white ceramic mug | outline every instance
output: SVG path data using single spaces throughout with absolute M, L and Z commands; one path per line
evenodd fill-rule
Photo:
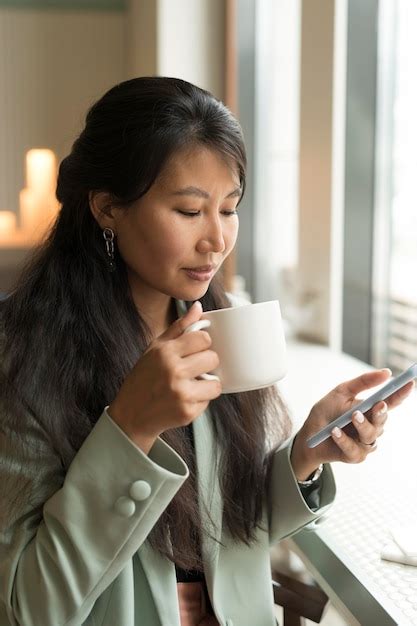
M 211 349 L 219 355 L 220 365 L 210 374 L 203 374 L 199 377 L 207 380 L 220 379 L 224 393 L 233 393 L 258 389 L 270 386 L 284 377 L 287 369 L 286 347 L 279 302 L 276 300 L 205 312 L 200 320 L 190 325 L 184 332 L 186 333 L 204 329 L 209 333 L 212 339 Z

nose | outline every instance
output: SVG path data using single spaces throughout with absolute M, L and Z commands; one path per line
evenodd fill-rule
M 225 250 L 226 246 L 222 223 L 218 217 L 214 217 L 204 224 L 202 236 L 199 239 L 197 247 L 199 252 L 206 253 L 210 251 L 222 253 Z

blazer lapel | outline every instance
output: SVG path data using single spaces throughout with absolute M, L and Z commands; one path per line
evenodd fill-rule
M 162 626 L 180 626 L 179 615 L 179 608 L 176 581 L 175 567 L 173 563 L 154 550 L 146 540 L 139 549 L 137 553 L 139 557 L 154 599 L 160 620 Z
M 196 455 L 196 460 L 200 511 L 201 519 L 205 521 L 207 531 L 202 538 L 202 554 L 205 566 L 205 575 L 208 589 L 212 599 L 214 591 L 215 575 L 219 554 L 222 531 L 222 519 L 223 507 L 218 476 L 216 456 L 216 449 L 212 421 L 209 413 L 207 410 L 193 422 L 193 427 Z
M 203 534 L 201 548 L 204 562 L 206 583 L 212 603 L 214 604 L 216 578 L 215 577 L 219 554 L 222 531 L 222 517 L 223 507 L 216 465 L 216 449 L 212 421 L 207 410 L 193 422 L 198 484 L 198 493 L 201 519 L 205 521 L 207 532 Z M 174 564 L 152 549 L 147 541 L 138 549 L 138 556 L 148 581 L 156 606 L 162 626 L 180 626 L 179 617 L 179 608 Z

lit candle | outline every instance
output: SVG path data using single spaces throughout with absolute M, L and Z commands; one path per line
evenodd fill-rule
M 11 211 L 0 211 L 0 243 L 11 243 L 11 241 L 14 237 L 16 233 L 16 214 Z
M 27 187 L 20 192 L 20 225 L 29 243 L 35 243 L 43 237 L 56 217 L 59 209 L 59 205 L 55 197 L 56 177 L 57 173 L 55 153 L 48 149 L 32 149 L 27 152 L 26 159 L 26 177 Z
M 27 187 L 35 191 L 40 195 L 49 195 L 54 193 L 56 184 L 56 158 L 54 152 L 48 149 L 30 149 L 26 155 L 26 181 Z

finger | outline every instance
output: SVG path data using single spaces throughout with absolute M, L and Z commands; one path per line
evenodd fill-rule
M 175 349 L 178 355 L 184 358 L 190 355 L 204 351 L 210 348 L 212 341 L 211 337 L 207 331 L 203 330 L 199 330 L 184 334 L 174 340 L 175 342 Z
M 360 411 L 356 411 L 353 416 L 353 423 L 356 429 L 358 436 L 358 442 L 367 445 L 369 445 L 373 443 L 381 433 L 379 428 L 372 424 Z
M 219 364 L 219 359 L 217 353 L 212 350 L 204 350 L 204 352 L 199 352 L 188 356 L 183 359 L 182 364 L 187 377 L 193 379 L 202 374 L 210 372 L 216 368 Z
M 332 439 L 343 453 L 344 456 L 349 463 L 359 463 L 371 452 L 375 450 L 377 446 L 362 446 L 356 442 L 350 437 L 345 434 L 340 428 L 336 427 L 331 432 Z
M 392 374 L 391 370 L 386 368 L 365 373 L 358 377 L 342 383 L 335 388 L 335 391 L 341 395 L 350 397 L 354 397 L 359 393 L 375 386 L 377 386 L 389 379 Z
M 220 381 L 210 381 L 200 380 L 194 379 L 190 384 L 187 395 L 189 402 L 196 403 L 206 403 L 220 396 L 222 392 L 222 389 Z
M 370 410 L 365 413 L 366 418 L 375 426 L 382 426 L 386 421 L 388 417 L 388 409 L 387 405 L 385 401 L 380 401 L 375 404 Z
M 200 302 L 196 301 L 184 315 L 180 318 L 175 321 L 165 332 L 158 336 L 158 340 L 166 341 L 174 339 L 181 336 L 186 328 L 192 324 L 200 319 L 202 314 L 202 306 Z
M 415 381 L 413 380 L 404 386 L 393 394 L 384 400 L 388 406 L 388 410 L 390 410 L 401 404 L 405 399 L 405 398 L 409 396 L 413 390 L 415 386 Z

